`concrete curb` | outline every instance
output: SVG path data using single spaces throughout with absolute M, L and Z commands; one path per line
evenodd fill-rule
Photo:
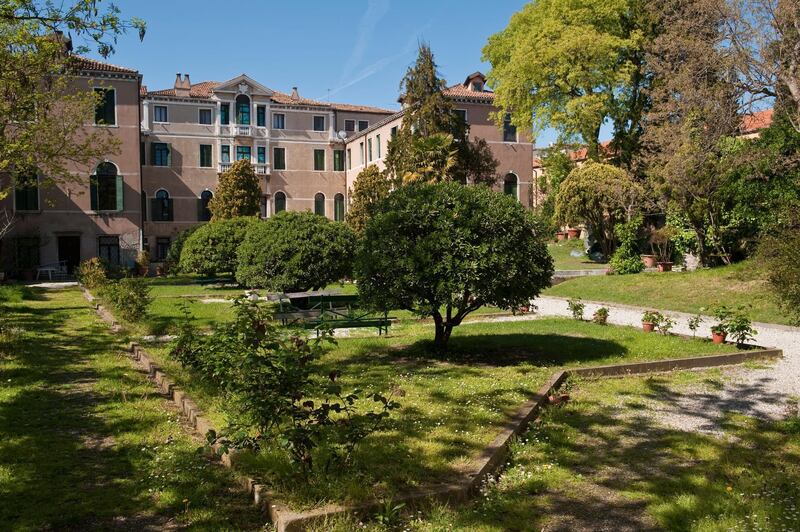
M 452 504 L 467 502 L 480 488 L 486 478 L 502 470 L 509 453 L 510 445 L 539 415 L 548 402 L 548 396 L 556 391 L 572 376 L 595 377 L 612 377 L 731 365 L 752 361 L 773 359 L 782 357 L 781 349 L 761 349 L 721 355 L 568 369 L 556 372 L 538 391 L 511 416 L 495 439 L 474 459 L 456 470 L 460 478 L 450 483 L 410 492 L 393 499 L 394 503 L 404 503 L 409 510 L 434 501 Z M 242 488 L 252 496 L 254 504 L 268 515 L 277 532 L 295 532 L 305 530 L 311 524 L 322 524 L 332 518 L 346 513 L 369 517 L 382 509 L 384 503 L 375 501 L 354 505 L 331 504 L 310 510 L 297 512 L 277 500 L 274 494 L 255 479 L 247 477 L 241 481 Z M 197 405 L 153 360 L 137 343 L 130 343 L 131 357 L 153 382 L 159 390 L 175 404 L 199 436 L 204 438 L 209 430 L 216 430 Z M 94 305 L 98 315 L 113 328 L 118 326 L 110 313 L 98 305 Z M 221 454 L 221 463 L 227 467 L 234 467 L 236 453 Z M 85 297 L 91 302 L 95 298 L 81 285 Z

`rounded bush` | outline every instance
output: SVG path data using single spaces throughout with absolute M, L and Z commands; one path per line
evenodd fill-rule
M 237 268 L 237 251 L 250 227 L 264 225 L 258 218 L 248 216 L 210 222 L 197 228 L 184 242 L 180 257 L 180 270 L 185 273 L 197 273 L 205 275 L 215 275 L 225 273 L 233 274 Z
M 180 273 L 180 265 L 179 267 L 181 253 L 186 240 L 201 226 L 192 226 L 179 232 L 171 241 L 165 260 L 165 265 L 169 273 Z
M 236 280 L 244 286 L 286 292 L 318 289 L 350 275 L 356 244 L 355 233 L 346 225 L 309 212 L 280 212 L 264 223 L 251 226 L 239 250 Z

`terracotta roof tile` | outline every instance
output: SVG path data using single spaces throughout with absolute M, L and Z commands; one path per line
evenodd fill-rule
M 336 110 L 348 112 L 355 112 L 379 114 L 384 114 L 389 115 L 397 113 L 397 111 L 369 106 L 340 103 L 331 103 L 330 106 Z
M 93 59 L 77 55 L 72 55 L 70 59 L 73 67 L 78 70 L 94 71 L 99 72 L 111 72 L 133 74 L 138 74 L 137 70 L 127 68 L 103 62 Z
M 401 110 L 382 119 L 374 123 L 367 128 L 361 131 L 354 132 L 352 136 L 348 137 L 347 140 L 350 141 L 354 139 L 365 135 L 403 116 L 406 110 Z
M 742 120 L 741 131 L 744 134 L 756 132 L 769 127 L 773 120 L 773 109 L 770 108 L 743 116 Z
M 213 81 L 205 81 L 193 84 L 192 84 L 190 89 L 189 96 L 191 98 L 208 99 L 211 95 L 213 88 L 219 85 L 219 82 Z M 158 96 L 177 97 L 174 87 L 170 89 L 164 89 L 146 93 L 151 96 Z
M 462 84 L 458 84 L 447 88 L 442 92 L 447 96 L 453 98 L 465 98 L 481 100 L 492 102 L 494 99 L 494 93 L 488 90 L 478 91 L 474 91 Z

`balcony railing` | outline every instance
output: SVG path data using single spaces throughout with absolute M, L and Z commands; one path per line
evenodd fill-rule
M 220 126 L 220 135 L 225 136 L 249 137 L 266 138 L 269 136 L 267 127 L 262 127 L 250 125 L 233 124 L 231 125 L 224 125 Z
M 256 164 L 256 173 L 259 175 L 269 175 L 270 173 L 270 166 L 267 164 Z
M 232 164 L 231 162 L 220 162 L 219 165 L 219 173 L 227 171 L 231 168 Z

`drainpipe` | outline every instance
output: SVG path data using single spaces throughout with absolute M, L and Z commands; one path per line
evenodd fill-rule
M 142 134 L 141 125 L 142 121 L 141 96 L 142 76 L 139 74 L 137 85 L 137 101 L 138 123 L 138 133 L 137 144 L 139 155 L 139 176 L 140 194 L 138 200 L 140 207 L 139 243 L 139 252 L 143 251 L 143 231 L 145 214 L 141 207 L 146 208 L 146 203 L 142 206 L 142 195 L 144 191 L 143 187 L 142 146 Z

